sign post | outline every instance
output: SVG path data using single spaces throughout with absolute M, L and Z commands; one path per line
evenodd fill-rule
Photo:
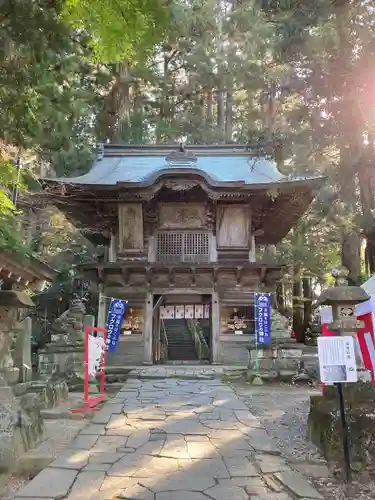
M 259 356 L 258 345 L 269 345 L 271 341 L 271 294 L 267 293 L 255 293 L 254 303 L 255 329 L 256 358 L 256 375 L 253 380 L 253 385 L 261 385 L 263 382 L 260 375 Z
M 89 326 L 84 326 L 85 342 L 85 353 L 84 372 L 85 376 L 84 385 L 84 396 L 83 405 L 81 408 L 71 409 L 72 413 L 80 413 L 101 411 L 96 405 L 104 400 L 105 395 L 104 391 L 105 379 L 105 375 L 104 371 L 106 360 L 106 351 L 105 347 L 106 343 L 106 329 L 104 328 Z M 101 378 L 100 391 L 99 395 L 89 398 L 89 379 L 94 376 L 98 376 Z
M 327 318 L 322 322 L 326 324 L 327 333 L 337 335 L 318 338 L 318 350 L 321 378 L 323 384 L 334 384 L 337 388 L 339 409 L 342 427 L 342 439 L 346 482 L 348 487 L 351 476 L 351 470 L 349 450 L 349 444 L 343 388 L 343 383 L 355 383 L 359 380 L 367 381 L 369 373 L 364 364 L 360 344 L 358 340 L 358 330 L 363 327 L 363 322 L 357 318 L 359 304 L 367 302 L 370 298 L 363 288 L 356 286 L 348 286 L 348 280 L 349 270 L 344 267 L 332 270 L 331 274 L 336 280 L 335 286 L 324 289 L 317 304 L 324 306 L 330 306 L 332 313 L 331 318 Z M 324 389 L 323 398 L 326 390 Z
M 334 336 L 330 337 L 318 337 L 318 352 L 321 381 L 325 384 L 333 384 L 337 387 L 340 416 L 342 429 L 342 440 L 345 470 L 345 475 L 346 483 L 349 484 L 351 477 L 351 466 L 349 444 L 348 430 L 345 412 L 345 405 L 343 391 L 343 383 L 354 383 L 358 381 L 358 376 L 354 340 L 352 336 Z

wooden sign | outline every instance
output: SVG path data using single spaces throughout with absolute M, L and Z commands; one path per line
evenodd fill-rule
M 162 229 L 201 229 L 205 227 L 206 217 L 206 213 L 205 206 L 196 204 L 178 203 L 180 204 L 161 204 L 159 214 L 159 227 Z

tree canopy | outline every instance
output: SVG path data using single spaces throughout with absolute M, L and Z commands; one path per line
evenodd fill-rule
M 14 181 L 14 159 L 23 157 L 23 172 L 29 171 L 32 178 L 49 175 L 70 175 L 86 171 L 92 159 L 93 146 L 97 140 L 136 143 L 244 143 L 260 137 L 275 138 L 275 156 L 281 170 L 290 175 L 321 174 L 327 176 L 327 183 L 310 210 L 276 250 L 277 257 L 291 264 L 302 273 L 311 273 L 318 284 L 324 282 L 328 269 L 342 261 L 350 270 L 353 282 L 360 282 L 364 275 L 375 271 L 375 187 L 374 164 L 375 73 L 371 65 L 375 55 L 375 16 L 372 3 L 367 0 L 342 0 L 333 2 L 300 0 L 285 2 L 253 0 L 176 0 L 172 2 L 152 0 L 62 0 L 55 2 L 43 0 L 6 0 L 0 4 L 0 106 L 1 179 L 1 208 L 12 218 L 11 192 Z M 61 238 L 46 237 L 44 229 L 33 230 L 33 249 L 41 254 L 42 245 L 35 242 L 48 241 L 48 259 L 65 248 L 64 226 L 60 221 L 57 229 Z M 43 209 L 33 205 L 34 217 L 42 217 Z M 17 209 L 29 212 L 28 204 Z
M 168 5 L 164 0 L 65 0 L 62 13 L 64 19 L 76 29 L 83 30 L 89 34 L 90 40 L 96 59 L 102 62 L 117 62 L 126 59 L 131 60 L 138 56 L 147 54 L 163 38 L 168 22 Z

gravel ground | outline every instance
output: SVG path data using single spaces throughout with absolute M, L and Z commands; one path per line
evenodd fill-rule
M 355 479 L 347 492 L 342 483 L 333 472 L 328 470 L 326 463 L 318 449 L 307 440 L 307 422 L 309 410 L 309 395 L 320 394 L 320 388 L 316 389 L 308 387 L 296 387 L 288 385 L 256 386 L 236 382 L 231 384 L 241 398 L 242 397 L 249 406 L 250 410 L 259 418 L 270 435 L 276 439 L 283 455 L 290 461 L 292 466 L 314 482 L 316 487 L 326 500 L 375 500 L 375 485 L 374 476 L 364 475 Z

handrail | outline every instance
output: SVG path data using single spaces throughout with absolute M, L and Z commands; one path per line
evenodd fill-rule
M 160 321 L 161 326 L 162 342 L 167 348 L 168 346 L 168 338 L 166 332 L 165 326 L 163 318 L 161 318 Z
M 190 331 L 192 335 L 195 348 L 199 360 L 210 357 L 210 350 L 207 343 L 205 339 L 199 330 L 195 321 L 193 320 L 187 320 L 187 324 Z
M 196 328 L 197 334 L 203 347 L 206 351 L 209 358 L 210 353 L 210 349 L 204 336 L 202 331 L 198 328 Z

